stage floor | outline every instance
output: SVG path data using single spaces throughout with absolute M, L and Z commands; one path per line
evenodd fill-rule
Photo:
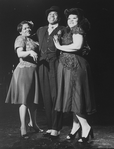
M 44 138 L 42 133 L 35 133 L 27 131 L 30 133 L 30 138 L 26 140 L 20 139 L 20 132 L 19 128 L 20 126 L 20 122 L 18 112 L 18 107 L 17 105 L 13 105 L 7 104 L 2 103 L 0 107 L 0 149 L 85 149 L 110 148 L 114 148 L 114 130 L 113 117 L 110 116 L 110 117 L 105 114 L 98 113 L 89 118 L 93 127 L 94 135 L 94 139 L 90 139 L 88 143 L 83 144 L 79 144 L 77 141 L 77 135 L 75 139 L 76 140 L 70 141 L 71 142 L 66 141 L 66 135 L 70 132 L 72 121 L 71 115 L 65 115 L 64 117 L 64 121 L 63 128 L 59 137 L 59 138 L 53 141 L 48 138 Z M 46 122 L 45 111 L 41 106 L 38 111 L 37 121 L 40 127 L 45 131 L 47 128 Z M 27 123 L 28 121 L 28 115 L 27 117 Z

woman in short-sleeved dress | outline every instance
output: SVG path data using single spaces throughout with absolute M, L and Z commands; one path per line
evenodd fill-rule
M 13 73 L 13 75 L 10 84 L 5 103 L 18 104 L 20 104 L 19 111 L 21 123 L 21 134 L 24 138 L 25 137 L 27 136 L 25 120 L 26 111 L 28 110 L 30 117 L 30 121 L 28 125 L 35 130 L 39 131 L 40 130 L 37 124 L 36 123 L 36 106 L 38 103 L 38 85 L 37 66 L 37 60 L 38 44 L 35 42 L 30 38 L 29 38 L 31 34 L 31 30 L 33 26 L 33 23 L 28 21 L 23 21 L 18 25 L 17 30 L 19 31 L 20 35 L 16 38 L 14 46 L 15 51 L 17 54 L 19 58 L 19 62 Z
M 87 61 L 83 58 L 82 53 L 84 50 L 85 45 L 87 48 L 87 45 L 84 38 L 85 38 L 85 31 L 80 27 L 79 22 L 84 21 L 83 19 L 84 19 L 81 15 L 81 10 L 76 8 L 71 8 L 73 9 L 65 10 L 65 14 L 67 18 L 68 27 L 62 32 L 63 36 L 61 40 L 61 46 L 58 40 L 56 35 L 54 38 L 55 44 L 57 48 L 61 51 L 58 68 L 58 92 L 55 110 L 59 111 L 66 112 L 72 111 L 74 116 L 73 121 L 73 126 L 71 132 L 67 137 L 68 140 L 74 139 L 77 132 L 81 131 L 79 142 L 81 142 L 88 141 L 88 137 L 90 134 L 93 138 L 92 128 L 88 123 L 86 119 L 86 115 L 94 113 L 96 111 L 95 106 L 93 89 L 91 77 L 90 67 Z

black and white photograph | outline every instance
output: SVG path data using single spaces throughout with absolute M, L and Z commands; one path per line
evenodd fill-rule
M 0 0 L 0 149 L 97 149 L 101 148 L 114 149 L 114 61 L 114 9 L 113 0 Z

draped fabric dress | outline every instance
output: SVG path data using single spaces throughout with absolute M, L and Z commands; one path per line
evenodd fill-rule
M 87 114 L 90 114 L 96 111 L 95 106 L 94 93 L 93 89 L 93 85 L 91 75 L 90 67 L 87 61 L 81 56 L 81 52 L 82 52 L 84 46 L 81 47 L 83 48 L 76 52 L 61 52 L 59 61 L 58 70 L 58 92 L 57 99 L 56 103 L 55 110 L 65 112 L 69 112 L 71 111 L 80 116 L 83 116 Z M 62 39 L 62 45 L 68 45 L 72 43 L 72 35 L 75 34 L 80 34 L 83 36 L 84 36 L 84 32 L 81 28 L 77 27 L 75 27 L 72 31 L 68 32 L 65 32 Z
M 6 98 L 6 103 L 19 104 L 23 104 L 28 106 L 29 105 L 33 103 L 38 104 L 38 84 L 37 67 L 37 63 L 35 62 L 34 61 L 32 57 L 29 56 L 25 58 L 20 58 L 20 60 L 13 73 L 9 87 L 9 89 Z M 38 47 L 36 43 L 31 39 L 27 37 L 21 35 L 16 38 L 14 46 L 16 51 L 18 47 L 23 47 L 24 51 L 32 50 L 37 51 L 38 49 Z

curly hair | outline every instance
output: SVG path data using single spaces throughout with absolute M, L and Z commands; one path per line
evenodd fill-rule
M 33 28 L 34 24 L 32 21 L 28 21 L 24 20 L 25 21 L 20 22 L 17 27 L 17 31 L 20 33 L 22 30 L 22 28 L 24 24 L 28 24 L 31 29 Z

